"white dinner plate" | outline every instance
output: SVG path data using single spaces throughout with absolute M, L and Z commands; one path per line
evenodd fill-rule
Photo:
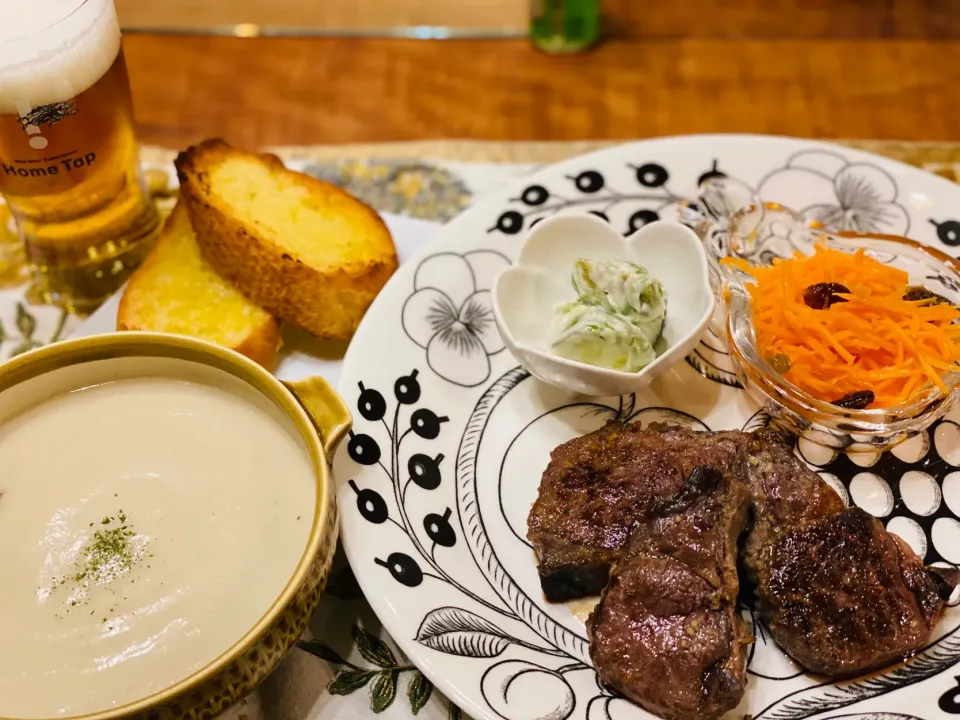
M 591 666 L 583 620 L 585 605 L 550 605 L 542 597 L 533 552 L 526 538 L 526 518 L 551 449 L 616 417 L 642 423 L 665 420 L 701 428 L 755 428 L 766 418 L 737 385 L 720 339 L 709 334 L 694 352 L 642 394 L 591 402 L 535 381 L 505 351 L 492 319 L 489 289 L 493 275 L 513 261 L 525 232 L 537 219 L 571 208 L 597 213 L 624 234 L 656 218 L 676 218 L 680 201 L 693 195 L 701 178 L 721 173 L 747 184 L 762 196 L 824 220 L 830 227 L 903 234 L 955 254 L 960 250 L 960 187 L 915 168 L 842 147 L 790 139 L 742 136 L 693 136 L 645 141 L 609 149 L 549 167 L 482 201 L 450 223 L 395 275 L 371 308 L 347 351 L 338 388 L 355 415 L 354 431 L 335 459 L 344 547 L 366 597 L 402 650 L 452 699 L 475 718 L 486 720 L 624 720 L 651 716 L 601 687 Z M 746 697 L 731 717 L 759 720 L 842 717 L 932 720 L 959 715 L 960 608 L 950 607 L 927 648 L 908 661 L 867 677 L 836 683 L 806 674 L 780 652 L 746 608 L 743 612 L 755 631 Z M 806 453 L 843 496 L 880 518 L 929 562 L 960 563 L 960 414 L 954 414 L 890 454 L 857 459 Z

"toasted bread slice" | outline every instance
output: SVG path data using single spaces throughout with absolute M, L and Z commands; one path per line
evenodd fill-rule
M 208 140 L 181 153 L 176 162 L 183 197 L 204 256 L 218 272 L 237 286 L 248 298 L 282 319 L 324 339 L 346 339 L 352 335 L 370 304 L 397 267 L 396 251 L 390 233 L 376 212 L 339 188 L 286 168 L 276 156 L 237 150 L 221 140 Z
M 120 302 L 117 324 L 118 330 L 145 330 L 187 335 L 207 340 L 235 350 L 269 369 L 273 369 L 281 339 L 279 322 L 263 309 L 251 303 L 235 288 L 217 274 L 203 259 L 185 207 L 179 202 L 166 221 L 155 246 L 128 283 Z

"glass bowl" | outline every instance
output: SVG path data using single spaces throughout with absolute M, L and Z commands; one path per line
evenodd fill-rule
M 763 202 L 756 197 L 736 210 L 731 210 L 730 194 L 719 212 L 701 199 L 702 224 L 698 229 L 707 247 L 723 309 L 722 319 L 733 365 L 741 385 L 761 404 L 774 425 L 817 444 L 837 450 L 875 452 L 887 449 L 922 431 L 947 413 L 956 397 L 960 373 L 942 375 L 947 393 L 931 384 L 908 401 L 892 407 L 871 409 L 847 409 L 819 399 L 797 387 L 768 363 L 757 345 L 751 300 L 747 288 L 755 279 L 744 271 L 719 261 L 725 257 L 740 258 L 754 265 L 768 265 L 777 257 L 787 257 L 798 251 L 811 255 L 817 242 L 847 253 L 863 248 L 874 259 L 909 273 L 909 284 L 921 286 L 960 306 L 960 262 L 940 251 L 903 237 L 853 232 L 830 232 L 781 205 Z

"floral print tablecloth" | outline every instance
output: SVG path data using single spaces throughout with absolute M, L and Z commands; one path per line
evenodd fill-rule
M 432 687 L 432 683 L 410 663 L 378 623 L 342 554 L 338 554 L 327 590 L 305 636 L 261 689 L 226 714 L 229 720 L 346 720 L 381 714 L 386 718 L 460 719 L 464 714 Z M 310 174 L 341 186 L 381 211 L 439 222 L 447 221 L 469 206 L 473 199 L 545 164 L 598 148 L 602 143 L 481 143 L 440 141 L 374 146 L 287 148 L 275 150 L 286 160 L 298 160 Z M 37 303 L 30 295 L 13 225 L 0 204 L 0 360 L 69 336 L 84 319 Z M 960 145 L 872 142 L 850 142 L 855 146 L 917 165 L 956 181 L 960 178 Z M 143 157 L 152 188 L 163 208 L 171 204 L 169 181 L 174 153 L 156 148 L 144 148 Z

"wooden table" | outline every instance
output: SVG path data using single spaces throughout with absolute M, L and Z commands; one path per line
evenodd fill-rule
M 409 40 L 368 38 L 250 38 L 131 34 L 124 41 L 143 142 L 178 148 L 209 135 L 248 145 L 373 142 L 441 138 L 520 140 L 621 139 L 694 132 L 754 132 L 825 138 L 859 138 L 960 141 L 960 4 L 945 0 L 693 0 L 607 0 L 612 36 L 590 53 L 566 57 L 541 55 L 525 40 Z

